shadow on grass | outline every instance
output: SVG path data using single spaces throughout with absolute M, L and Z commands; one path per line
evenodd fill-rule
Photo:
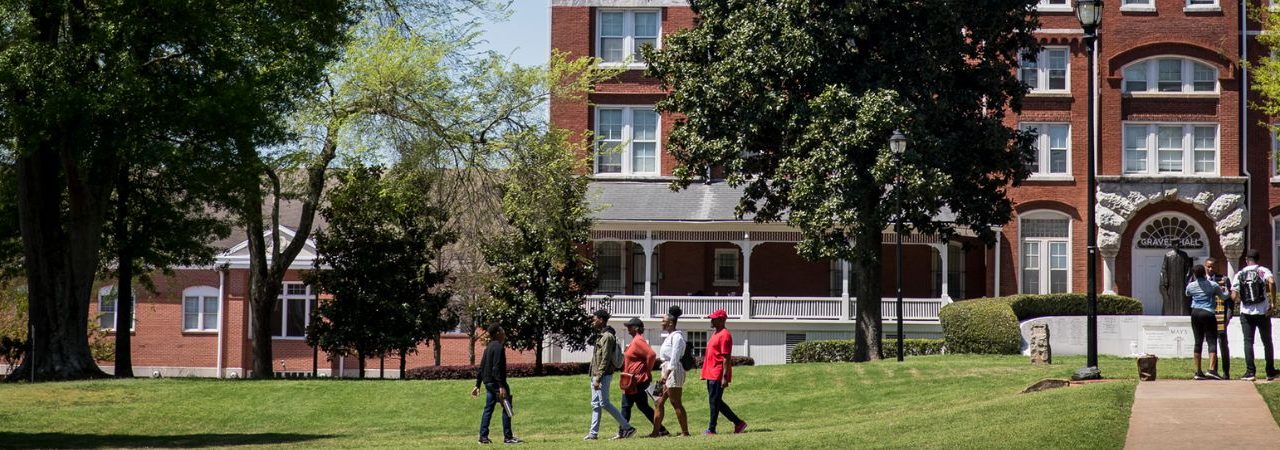
M 230 434 L 195 434 L 164 436 L 79 434 L 75 433 L 38 433 L 0 432 L 0 448 L 104 448 L 127 447 L 182 448 L 215 447 L 249 445 L 294 444 L 315 440 L 336 437 L 333 435 L 296 434 L 284 433 Z

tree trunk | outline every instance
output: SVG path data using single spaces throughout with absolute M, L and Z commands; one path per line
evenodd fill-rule
M 542 339 L 538 339 L 536 342 L 535 365 L 535 369 L 534 371 L 535 375 L 543 375 L 543 351 L 544 343 Z
M 434 341 L 434 346 L 433 350 L 434 356 L 434 365 L 437 367 L 441 366 L 441 359 L 442 355 L 441 346 L 441 333 L 436 333 L 433 339 Z
M 468 351 L 468 355 L 469 365 L 476 365 L 476 354 L 475 347 L 478 339 L 478 335 L 475 331 L 475 327 L 471 327 L 471 328 L 468 332 L 468 338 L 469 342 Z
M 380 360 L 379 379 L 385 379 L 385 353 L 384 355 L 380 355 Z
M 360 380 L 365 378 L 366 356 L 364 352 L 357 352 L 357 356 L 359 361 L 358 365 L 359 375 Z
M 128 198 L 130 190 L 129 183 L 129 174 L 127 168 L 122 168 L 119 172 L 116 191 L 116 213 L 114 229 L 117 251 L 116 257 L 118 266 L 117 271 L 118 279 L 117 284 L 115 336 L 115 348 L 114 375 L 118 378 L 130 378 L 134 377 L 131 359 L 131 342 L 134 298 L 132 289 L 133 265 L 131 242 L 128 230 L 129 209 Z
M 111 180 L 83 179 L 83 172 L 74 177 L 61 175 L 59 152 L 46 143 L 16 161 L 18 191 L 17 202 L 28 288 L 31 350 L 7 379 L 44 381 L 81 379 L 106 377 L 93 359 L 88 342 L 88 308 L 96 272 Z M 64 216 L 64 203 L 69 214 Z
M 854 355 L 854 360 L 860 362 L 883 359 L 882 343 L 881 282 L 882 261 L 880 257 L 882 241 L 882 231 L 875 227 L 866 227 L 856 233 L 853 244 L 855 257 L 851 261 L 856 283 L 853 293 L 856 297 L 856 324 Z
M 402 348 L 399 352 L 399 367 L 400 379 L 407 379 L 406 372 L 406 358 L 407 350 Z

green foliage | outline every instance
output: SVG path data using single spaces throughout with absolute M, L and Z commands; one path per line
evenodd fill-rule
M 593 261 L 582 251 L 589 243 L 591 224 L 586 196 L 589 179 L 581 175 L 587 164 L 569 143 L 564 132 L 554 131 L 540 135 L 541 140 L 516 153 L 516 161 L 508 171 L 503 186 L 502 212 L 509 229 L 484 244 L 485 261 L 495 269 L 495 284 L 490 288 L 495 304 L 486 319 L 502 323 L 508 335 L 507 345 L 515 349 L 540 351 L 549 338 L 551 343 L 577 350 L 583 349 L 592 333 L 588 313 L 582 306 L 586 295 L 596 287 L 597 280 Z
M 1025 321 L 1039 317 L 1054 316 L 1083 316 L 1088 314 L 1087 294 L 1083 293 L 1061 293 L 1059 294 L 1029 295 L 1016 295 L 1003 298 L 1012 308 L 1019 321 Z M 1098 295 L 1098 315 L 1142 315 L 1142 305 L 1140 301 L 1134 298 L 1116 295 Z
M 662 49 L 644 51 L 650 73 L 672 91 L 656 105 L 661 112 L 684 114 L 668 136 L 668 148 L 677 160 L 675 187 L 684 187 L 714 168 L 722 168 L 728 184 L 745 188 L 736 212 L 762 222 L 785 221 L 803 234 L 796 250 L 808 259 L 837 258 L 852 261 L 858 288 L 858 339 L 863 358 L 879 357 L 880 238 L 889 218 L 897 213 L 884 205 L 901 201 L 901 216 L 913 232 L 947 237 L 963 226 L 989 242 L 995 238 L 991 226 L 1008 223 L 1013 210 L 1006 190 L 1029 176 L 1026 164 L 1033 156 L 1033 135 L 1011 127 L 1005 112 L 1019 110 L 1026 88 L 1016 77 L 1019 54 L 1040 48 L 1032 33 L 1040 26 L 1032 10 L 1035 0 L 941 0 L 929 3 L 856 0 L 844 2 L 726 0 L 694 3 L 698 26 L 665 36 Z M 886 142 L 896 128 L 911 138 L 905 156 L 893 157 Z M 933 220 L 945 208 L 955 214 L 954 222 Z
M 330 190 L 327 204 L 320 210 L 329 227 L 316 235 L 317 257 L 314 263 L 317 270 L 305 273 L 306 280 L 333 297 L 319 302 L 316 320 L 312 320 L 307 331 L 307 342 L 335 355 L 382 356 L 394 351 L 412 353 L 420 343 L 449 328 L 442 315 L 451 294 L 442 288 L 448 272 L 434 265 L 441 249 L 455 238 L 443 229 L 447 217 L 444 211 L 431 203 L 433 180 L 406 174 L 384 177 L 381 169 L 358 166 L 347 171 L 340 184 Z
M 817 341 L 806 341 L 796 345 L 792 350 L 791 357 L 791 363 L 844 362 L 855 362 L 854 352 L 855 344 L 854 340 L 819 340 Z M 903 341 L 904 351 L 907 356 L 941 355 L 945 347 L 943 339 L 909 339 Z M 885 358 L 897 358 L 897 339 L 885 340 Z
M 1000 354 L 1016 354 L 1020 351 L 1021 341 L 1018 319 L 1007 302 L 1000 299 L 975 299 L 952 303 L 943 307 L 939 315 L 948 352 L 955 353 Z

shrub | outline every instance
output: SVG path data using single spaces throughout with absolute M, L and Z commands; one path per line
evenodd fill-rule
M 427 366 L 407 370 L 407 379 L 432 380 L 448 380 L 475 379 L 478 371 L 478 366 L 472 365 L 460 365 L 456 366 Z M 543 376 L 576 375 L 588 373 L 589 363 L 543 363 Z M 508 377 L 516 378 L 523 377 L 533 377 L 535 365 L 531 363 L 520 363 L 518 364 L 508 364 L 507 371 Z
M 836 362 L 853 362 L 854 348 L 854 340 L 820 340 L 818 341 L 807 341 L 796 345 L 791 352 L 791 363 Z M 911 356 L 931 355 L 942 354 L 944 347 L 944 339 L 906 339 L 903 343 L 906 355 Z M 896 340 L 887 339 L 883 341 L 885 358 L 896 358 Z
M 1088 313 L 1087 296 L 1083 293 L 1063 293 L 1059 294 L 1031 295 L 1018 295 L 1001 298 L 1009 304 L 1020 322 L 1040 317 L 1053 316 L 1082 316 Z M 1134 298 L 1115 295 L 1099 295 L 1098 300 L 1098 315 L 1142 315 L 1142 305 L 1140 301 Z
M 976 299 L 953 303 L 943 307 L 939 315 L 948 352 L 954 353 L 999 354 L 1017 354 L 1020 350 L 1021 341 L 1018 319 L 1006 299 Z

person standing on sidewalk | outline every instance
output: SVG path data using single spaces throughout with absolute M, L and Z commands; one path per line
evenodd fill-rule
M 654 422 L 655 428 L 649 437 L 659 437 L 664 429 L 662 425 L 665 412 L 665 404 L 670 401 L 681 428 L 681 436 L 690 436 L 687 420 L 687 414 L 682 403 L 682 393 L 686 380 L 685 355 L 687 351 L 687 340 L 683 332 L 677 328 L 678 320 L 683 313 L 679 305 L 672 305 L 665 316 L 661 326 L 666 335 L 657 357 L 661 362 L 661 377 L 658 383 L 663 391 L 656 401 Z M 693 368 L 692 355 L 688 358 L 689 368 Z
M 486 392 L 486 399 L 481 418 L 479 437 L 479 444 L 490 444 L 489 427 L 492 415 L 497 405 L 503 402 L 510 406 L 511 399 L 510 388 L 507 382 L 506 372 L 507 368 L 505 354 L 505 331 L 496 323 L 488 326 L 486 330 L 490 340 L 483 353 L 475 386 L 471 392 L 472 397 L 477 397 L 483 384 Z M 523 442 L 514 436 L 512 430 L 511 417 L 503 406 L 502 419 L 504 443 L 511 444 L 518 444 Z
M 1199 380 L 1211 379 L 1216 380 L 1223 379 L 1216 373 L 1217 359 L 1217 325 L 1215 317 L 1215 304 L 1222 295 L 1219 285 L 1209 280 L 1205 266 L 1201 265 L 1195 265 L 1192 270 L 1193 278 L 1185 287 L 1185 293 L 1191 300 L 1191 321 L 1194 343 L 1193 357 L 1195 368 L 1194 379 Z M 1207 373 L 1202 371 L 1202 358 L 1201 353 L 1205 343 L 1208 347 L 1211 370 Z
M 731 358 L 733 341 L 731 334 L 726 327 L 727 313 L 722 309 L 718 309 L 708 316 L 715 331 L 708 341 L 701 373 L 701 379 L 706 380 L 710 410 L 710 420 L 704 435 L 716 435 L 718 415 L 722 414 L 734 424 L 734 433 L 742 433 L 747 427 L 747 422 L 739 418 L 723 400 L 724 391 L 727 390 L 732 380 L 732 363 Z
M 1219 286 L 1225 295 L 1219 296 L 1215 302 L 1215 316 L 1217 327 L 1219 350 L 1219 360 L 1221 364 L 1221 376 L 1225 379 L 1230 379 L 1230 355 L 1227 329 L 1232 316 L 1233 304 L 1230 297 L 1231 287 L 1230 279 L 1216 271 L 1216 258 L 1207 258 L 1204 263 L 1208 279 Z M 1218 367 L 1211 365 L 1211 371 L 1217 371 Z
M 645 338 L 643 321 L 633 317 L 625 325 L 629 334 L 632 338 L 624 353 L 623 367 L 620 373 L 619 386 L 623 393 L 621 411 L 624 418 L 630 423 L 632 417 L 631 412 L 633 406 L 641 411 L 647 420 L 654 423 L 654 411 L 649 404 L 649 395 L 647 391 L 652 383 L 652 372 L 656 359 L 656 354 Z M 664 429 L 659 429 L 659 435 L 665 435 L 670 434 Z
M 1262 339 L 1268 381 L 1275 380 L 1280 373 L 1275 370 L 1273 347 L 1271 335 L 1271 321 L 1267 314 L 1275 296 L 1275 284 L 1272 272 L 1258 263 L 1260 255 L 1257 249 L 1250 249 L 1246 256 L 1246 266 L 1236 273 L 1233 285 L 1233 298 L 1240 306 L 1240 320 L 1243 332 L 1243 341 L 1246 364 L 1246 372 L 1242 379 L 1248 381 L 1256 380 L 1256 367 L 1254 357 L 1254 344 L 1255 332 Z
M 590 428 L 583 440 L 597 440 L 602 410 L 606 411 L 618 422 L 620 431 L 615 438 L 626 439 L 637 431 L 609 400 L 610 383 L 614 373 L 622 367 L 622 359 L 614 330 L 607 326 L 610 315 L 608 311 L 601 309 L 594 312 L 591 320 L 593 328 L 600 334 L 594 345 L 593 357 L 589 366 L 592 383 L 592 394 L 591 398 L 592 412 Z

